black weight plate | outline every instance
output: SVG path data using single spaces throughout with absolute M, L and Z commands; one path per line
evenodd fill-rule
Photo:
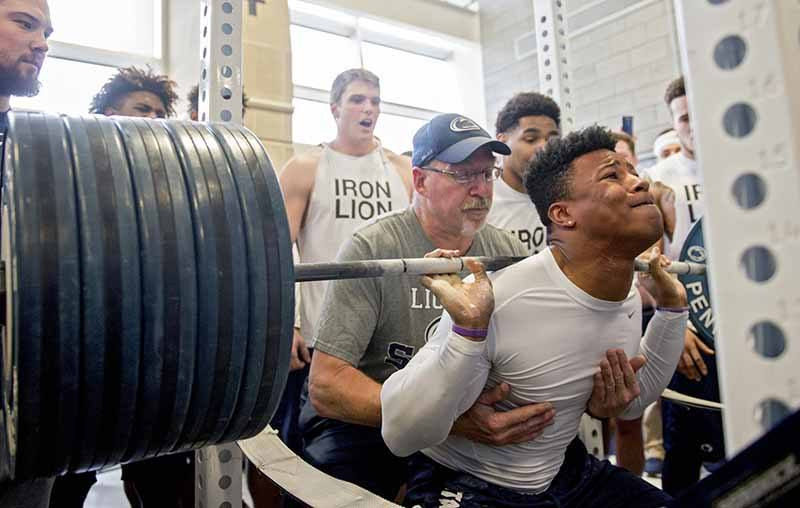
M 155 428 L 163 383 L 163 364 L 167 361 L 164 343 L 172 330 L 167 331 L 168 323 L 177 322 L 176 317 L 169 321 L 165 302 L 178 298 L 177 265 L 175 250 L 175 238 L 169 187 L 157 180 L 155 167 L 162 162 L 155 139 L 143 139 L 151 131 L 144 125 L 144 136 L 138 127 L 145 120 L 117 117 L 113 120 L 122 137 L 130 168 L 139 228 L 142 304 L 142 333 L 139 345 L 141 357 L 139 368 L 140 377 L 131 388 L 136 394 L 136 408 L 130 419 L 130 432 L 119 460 L 129 460 L 132 456 L 143 457 L 147 452 L 150 441 L 161 434 Z
M 226 126 L 245 154 L 262 208 L 264 219 L 267 255 L 269 260 L 268 287 L 270 304 L 268 320 L 267 348 L 259 400 L 250 423 L 244 432 L 245 436 L 253 435 L 262 429 L 270 420 L 280 401 L 288 372 L 294 309 L 293 304 L 294 290 L 287 295 L 284 286 L 287 276 L 293 279 L 293 266 L 287 267 L 282 264 L 286 261 L 284 248 L 291 244 L 281 245 L 283 238 L 281 223 L 281 216 L 286 217 L 283 208 L 283 200 L 269 159 L 259 140 L 246 129 L 232 126 Z M 288 241 L 288 222 L 285 237 Z M 286 308 L 287 303 L 293 306 L 291 310 Z M 288 343 L 284 340 L 288 331 Z M 271 179 L 275 187 L 271 189 Z
M 714 348 L 714 317 L 708 278 L 708 269 L 705 274 L 699 275 L 692 274 L 679 276 L 679 279 L 685 286 L 689 303 L 689 319 L 697 331 L 700 339 L 709 347 Z M 690 230 L 683 245 L 680 256 L 680 261 L 708 264 L 707 252 L 704 244 L 703 227 L 703 220 L 701 217 Z
M 38 207 L 40 232 L 39 247 L 47 251 L 41 254 L 42 263 L 41 272 L 43 288 L 48 288 L 48 292 L 42 295 L 43 321 L 41 343 L 41 401 L 43 405 L 40 412 L 42 420 L 40 424 L 39 453 L 36 467 L 37 471 L 50 471 L 53 467 L 53 459 L 50 455 L 49 450 L 59 445 L 58 429 L 54 425 L 57 415 L 57 406 L 60 396 L 58 356 L 59 345 L 58 328 L 58 320 L 53 318 L 58 310 L 57 287 L 58 277 L 57 236 L 52 234 L 52 227 L 56 220 L 57 209 L 54 202 L 43 203 L 42 200 L 51 201 L 54 191 L 54 179 L 46 119 L 44 114 L 30 114 L 27 118 L 33 139 L 31 150 L 37 154 L 37 162 L 33 169 L 36 180 L 38 201 L 32 206 Z
M 171 451 L 179 440 L 187 414 L 191 396 L 195 365 L 197 324 L 197 278 L 193 226 L 182 167 L 171 138 L 162 122 L 140 122 L 142 133 L 146 129 L 154 139 L 161 159 L 153 167 L 153 178 L 157 183 L 164 221 L 170 220 L 169 234 L 174 238 L 164 253 L 170 273 L 165 276 L 176 279 L 177 289 L 171 281 L 165 291 L 168 295 L 166 313 L 169 317 L 166 323 L 165 362 L 167 368 L 164 373 L 161 391 L 162 398 L 156 435 L 161 442 L 159 453 Z M 169 207 L 170 196 L 173 203 Z
M 104 370 L 103 379 L 102 401 L 97 402 L 101 410 L 98 414 L 87 414 L 83 416 L 99 421 L 99 431 L 93 457 L 88 469 L 95 470 L 104 466 L 113 449 L 119 403 L 118 398 L 123 389 L 120 373 L 123 368 L 122 358 L 126 340 L 123 318 L 125 311 L 135 312 L 126 302 L 124 269 L 132 256 L 138 257 L 138 247 L 132 252 L 122 248 L 123 238 L 127 236 L 138 237 L 132 206 L 129 202 L 127 211 L 119 201 L 131 201 L 122 199 L 116 176 L 121 162 L 111 155 L 98 120 L 92 116 L 83 116 L 82 121 L 88 140 L 94 163 L 93 182 L 99 214 L 91 218 L 102 227 L 99 248 L 104 259 L 100 294 L 103 319 L 102 350 L 94 351 L 86 344 L 84 356 L 97 356 L 100 361 L 99 368 Z M 129 181 L 127 168 L 123 167 L 125 178 Z M 138 319 L 138 307 L 135 311 Z
M 113 278 L 106 282 L 106 301 L 114 300 L 117 307 L 106 338 L 106 382 L 104 424 L 108 431 L 107 440 L 98 450 L 94 467 L 99 468 L 119 463 L 127 446 L 136 409 L 142 329 L 142 308 L 139 228 L 129 164 L 121 138 L 113 121 L 106 116 L 94 116 L 97 132 L 97 151 L 103 150 L 109 162 L 109 173 L 98 176 L 99 188 L 114 191 L 105 193 L 104 206 L 110 207 L 105 211 L 117 230 L 117 246 L 109 245 L 109 251 L 116 249 Z
M 250 418 L 242 432 L 242 436 L 250 436 L 259 431 L 270 420 L 265 415 L 275 411 L 271 408 L 278 403 L 283 390 L 283 385 L 280 380 L 281 372 L 279 364 L 282 352 L 282 344 L 279 338 L 284 317 L 281 315 L 283 304 L 280 300 L 282 296 L 281 279 L 282 279 L 280 249 L 277 243 L 279 226 L 275 222 L 274 211 L 270 194 L 267 188 L 266 178 L 262 174 L 262 162 L 259 158 L 259 154 L 240 130 L 234 126 L 223 125 L 218 128 L 226 131 L 237 144 L 245 157 L 257 198 L 259 215 L 261 216 L 265 251 L 267 259 L 267 290 L 268 294 L 266 346 L 262 360 L 263 364 L 262 376 L 258 383 L 258 396 L 256 405 Z M 280 393 L 276 395 L 273 391 L 277 389 Z
M 83 418 L 80 423 L 78 437 L 74 443 L 70 471 L 88 471 L 93 464 L 97 446 L 101 439 L 106 385 L 105 372 L 106 354 L 105 347 L 108 325 L 115 308 L 106 301 L 105 281 L 114 271 L 107 266 L 115 262 L 107 257 L 114 255 L 105 251 L 106 219 L 102 214 L 101 195 L 112 190 L 98 187 L 97 172 L 108 171 L 108 161 L 95 160 L 87 124 L 82 117 L 63 117 L 71 141 L 75 175 L 79 223 L 81 258 L 81 313 L 82 343 L 80 379 L 80 413 Z M 117 232 L 112 223 L 110 234 L 116 236 Z
M 16 161 L 14 174 L 8 175 L 7 181 L 10 199 L 15 210 L 16 220 L 12 225 L 16 243 L 15 264 L 17 281 L 15 319 L 19 359 L 19 445 L 16 466 L 16 478 L 21 479 L 31 478 L 42 469 L 47 470 L 52 464 L 39 465 L 47 446 L 54 444 L 54 436 L 48 433 L 57 399 L 53 398 L 52 387 L 57 384 L 57 371 L 44 369 L 51 360 L 47 354 L 47 339 L 58 334 L 58 320 L 50 318 L 57 312 L 57 288 L 49 285 L 57 282 L 57 246 L 56 237 L 50 228 L 55 224 L 55 203 L 50 199 L 53 187 L 51 165 L 46 126 L 43 115 L 36 113 L 12 115 L 7 136 Z
M 149 296 L 145 296 L 145 325 L 143 339 L 143 377 L 133 442 L 128 448 L 123 460 L 136 460 L 156 454 L 162 448 L 165 426 L 163 414 L 167 413 L 174 402 L 175 385 L 180 326 L 180 315 L 176 306 L 180 299 L 177 251 L 172 202 L 167 182 L 160 147 L 149 126 L 152 122 L 143 119 L 128 118 L 115 120 L 135 134 L 136 145 L 129 146 L 129 150 L 140 150 L 141 163 L 136 167 L 132 168 L 137 175 L 133 182 L 146 186 L 147 205 L 140 200 L 140 208 L 149 207 L 148 212 L 150 221 L 147 244 L 143 238 L 142 262 L 145 267 L 144 292 Z M 140 220 L 140 232 L 145 224 Z
M 215 375 L 220 317 L 218 300 L 221 296 L 217 249 L 217 232 L 215 226 L 219 219 L 224 219 L 224 211 L 218 210 L 220 203 L 212 201 L 205 180 L 205 174 L 192 139 L 181 122 L 164 122 L 176 147 L 184 175 L 192 218 L 195 242 L 198 289 L 198 327 L 196 339 L 196 355 L 195 374 L 190 402 L 182 434 L 175 451 L 188 449 L 204 441 L 200 436 L 205 419 L 210 410 L 213 386 L 216 382 Z
M 55 231 L 58 237 L 57 257 L 58 261 L 58 309 L 59 333 L 53 340 L 53 358 L 58 375 L 56 414 L 51 431 L 57 436 L 57 443 L 39 460 L 51 460 L 53 472 L 60 473 L 65 472 L 69 465 L 73 443 L 78 430 L 80 392 L 79 391 L 80 369 L 80 260 L 78 224 L 74 177 L 69 141 L 61 118 L 56 115 L 46 115 L 46 121 L 54 186 L 50 195 L 56 206 L 56 216 Z
M 206 425 L 206 431 L 210 433 L 205 444 L 216 444 L 221 439 L 231 420 L 238 401 L 246 359 L 248 337 L 249 305 L 249 281 L 247 254 L 247 246 L 244 228 L 244 219 L 237 189 L 228 160 L 216 137 L 203 124 L 187 124 L 187 130 L 194 129 L 199 136 L 195 140 L 202 159 L 207 155 L 209 159 L 207 168 L 216 170 L 205 174 L 209 189 L 217 185 L 224 205 L 227 241 L 219 245 L 219 253 L 227 249 L 226 257 L 230 263 L 226 282 L 231 288 L 223 291 L 231 296 L 220 302 L 224 307 L 219 310 L 230 316 L 220 329 L 220 343 L 227 342 L 227 347 L 218 349 L 217 372 L 225 373 L 217 381 L 221 389 L 222 401 L 217 414 L 212 411 Z M 225 350 L 228 357 L 221 354 Z
M 234 292 L 233 275 L 234 271 L 231 244 L 233 237 L 228 220 L 230 216 L 228 209 L 231 199 L 227 200 L 209 146 L 194 125 L 186 123 L 184 128 L 195 145 L 208 190 L 214 223 L 217 258 L 217 268 L 219 295 L 217 302 L 219 320 L 216 340 L 217 344 L 216 358 L 212 377 L 211 402 L 196 442 L 193 446 L 205 446 L 211 438 L 221 420 L 227 421 L 228 416 L 223 413 L 223 407 L 229 403 L 227 396 L 229 392 L 229 375 L 233 358 L 233 300 Z M 244 245 L 240 245 L 240 254 L 244 254 Z M 245 270 L 246 264 L 242 263 L 241 268 Z
M 280 268 L 276 274 L 268 273 L 269 289 L 268 343 L 265 369 L 260 396 L 252 419 L 242 437 L 248 437 L 256 434 L 269 423 L 280 401 L 288 377 L 294 319 L 294 269 L 288 223 L 283 197 L 272 164 L 266 151 L 256 136 L 244 127 L 238 128 L 229 126 L 229 130 L 238 141 L 247 158 L 255 163 L 249 166 L 255 183 L 256 193 L 261 203 L 262 217 L 266 226 L 265 235 L 268 258 L 276 257 Z
M 135 398 L 135 407 L 129 421 L 126 436 L 119 436 L 123 452 L 117 457 L 121 461 L 127 460 L 133 455 L 146 449 L 149 440 L 153 433 L 153 420 L 157 411 L 159 388 L 161 378 L 162 346 L 164 338 L 164 306 L 165 290 L 162 245 L 168 245 L 171 239 L 162 234 L 159 216 L 162 210 L 156 196 L 158 187 L 154 183 L 147 149 L 133 119 L 120 117 L 112 119 L 120 133 L 128 160 L 135 199 L 135 209 L 138 216 L 140 249 L 142 311 L 142 324 L 139 345 L 140 358 L 138 363 L 139 375 L 130 389 Z
M 252 416 L 258 397 L 263 373 L 267 334 L 267 325 L 266 312 L 269 302 L 267 298 L 267 260 L 263 233 L 264 229 L 253 182 L 247 162 L 237 142 L 227 130 L 211 124 L 208 127 L 217 138 L 224 151 L 230 165 L 238 193 L 246 236 L 247 252 L 247 267 L 249 283 L 249 319 L 245 369 L 237 404 L 229 425 L 221 439 L 222 443 L 238 439 Z

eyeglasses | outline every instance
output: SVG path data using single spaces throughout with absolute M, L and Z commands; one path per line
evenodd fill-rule
M 463 185 L 468 185 L 478 181 L 482 178 L 483 181 L 490 182 L 499 179 L 502 174 L 503 170 L 501 167 L 495 166 L 483 170 L 458 172 L 456 171 L 440 169 L 427 166 L 424 166 L 419 168 L 421 169 L 446 175 L 452 178 L 457 183 Z

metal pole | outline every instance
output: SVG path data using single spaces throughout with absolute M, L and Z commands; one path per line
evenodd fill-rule
M 566 37 L 567 29 L 564 5 L 566 0 L 533 0 L 536 33 L 540 92 L 552 98 L 561 107 L 562 123 L 562 129 L 565 133 L 575 129 L 575 117 L 571 86 L 571 74 L 569 68 L 569 57 L 568 42 Z
M 243 49 L 242 38 L 243 16 L 243 0 L 201 0 L 201 71 L 198 102 L 198 113 L 200 121 L 242 123 L 242 113 L 243 79 L 242 75 Z M 212 446 L 196 452 L 195 469 L 196 480 L 195 491 L 195 508 L 242 508 L 242 453 L 236 443 L 222 445 Z M 255 2 L 251 2 L 249 6 L 255 10 Z
M 698 161 L 703 175 L 706 212 L 704 219 L 705 244 L 711 260 L 710 286 L 715 308 L 716 342 L 727 453 L 731 457 L 800 405 L 800 295 L 797 290 L 800 279 L 796 258 L 800 248 L 800 34 L 800 2 L 793 0 L 675 0 L 679 37 Z

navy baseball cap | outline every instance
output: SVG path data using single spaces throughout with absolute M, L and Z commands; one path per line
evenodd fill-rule
M 414 136 L 412 163 L 414 167 L 422 167 L 435 159 L 447 163 L 455 164 L 463 161 L 470 157 L 475 151 L 485 146 L 490 148 L 493 152 L 504 155 L 508 155 L 512 152 L 507 145 L 493 138 L 474 121 L 462 115 L 452 114 L 439 114 L 420 128 Z

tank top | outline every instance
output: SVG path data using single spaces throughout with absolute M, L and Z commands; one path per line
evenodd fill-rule
M 300 263 L 333 262 L 340 247 L 361 224 L 380 215 L 405 208 L 409 205 L 407 190 L 398 172 L 388 160 L 380 144 L 371 152 L 363 156 L 353 156 L 337 152 L 327 144 L 323 144 L 312 193 L 307 207 L 304 226 L 299 233 L 297 241 Z M 327 281 L 301 283 L 299 289 L 301 296 L 300 317 L 301 333 L 308 342 L 314 335 L 316 323 L 321 311 Z

